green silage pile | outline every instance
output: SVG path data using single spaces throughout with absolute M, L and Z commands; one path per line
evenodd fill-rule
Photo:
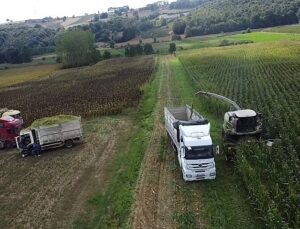
M 71 121 L 80 120 L 80 117 L 71 115 L 56 115 L 58 116 L 46 117 L 39 119 L 35 120 L 29 128 L 36 128 L 41 126 L 45 126 L 59 124 Z

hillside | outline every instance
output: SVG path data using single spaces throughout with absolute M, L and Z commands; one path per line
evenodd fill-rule
M 191 15 L 185 18 L 186 25 L 185 32 L 186 36 L 191 36 L 236 31 L 249 28 L 253 29 L 298 23 L 300 16 L 300 0 L 289 0 L 291 1 L 279 0 L 252 1 L 246 0 L 201 0 L 198 5 L 197 10 L 193 11 Z
M 55 52 L 55 38 L 61 30 L 62 34 L 65 30 L 88 30 L 93 33 L 96 42 L 101 42 L 103 47 L 114 47 L 115 43 L 125 44 L 134 39 L 138 40 L 148 38 L 154 39 L 161 37 L 167 37 L 173 29 L 174 34 L 185 34 L 185 37 L 199 36 L 211 34 L 244 30 L 248 28 L 253 29 L 285 25 L 298 23 L 300 15 L 300 0 L 290 0 L 292 1 L 278 0 L 253 1 L 245 0 L 179 0 L 170 4 L 159 5 L 159 2 L 151 4 L 139 9 L 129 9 L 125 12 L 116 12 L 112 14 L 105 13 L 105 17 L 101 17 L 102 14 L 95 14 L 58 18 L 47 17 L 42 19 L 38 19 L 26 20 L 22 23 L 12 23 L 0 26 L 0 63 L 17 63 L 30 62 L 33 55 Z

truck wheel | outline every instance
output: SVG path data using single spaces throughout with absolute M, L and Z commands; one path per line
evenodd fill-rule
M 5 145 L 3 141 L 0 141 L 0 149 L 4 149 L 5 147 Z
M 6 148 L 7 149 L 12 148 L 12 146 L 11 142 L 7 141 L 5 142 L 4 143 L 4 150 Z
M 30 155 L 30 153 L 26 150 L 22 150 L 21 155 L 22 158 L 24 158 Z
M 72 148 L 74 144 L 73 140 L 66 140 L 65 143 L 65 147 L 68 148 Z

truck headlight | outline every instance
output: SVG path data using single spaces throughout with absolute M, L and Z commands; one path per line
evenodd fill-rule
M 216 175 L 215 171 L 214 173 L 210 173 L 210 176 L 215 176 Z
M 187 179 L 188 178 L 192 178 L 192 175 L 190 174 L 186 174 Z

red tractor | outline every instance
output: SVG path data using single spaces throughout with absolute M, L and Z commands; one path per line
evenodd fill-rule
M 15 146 L 15 137 L 18 137 L 22 128 L 23 124 L 23 120 L 21 119 L 16 119 L 12 117 L 8 116 L 0 118 L 0 149 L 10 148 L 11 147 Z

